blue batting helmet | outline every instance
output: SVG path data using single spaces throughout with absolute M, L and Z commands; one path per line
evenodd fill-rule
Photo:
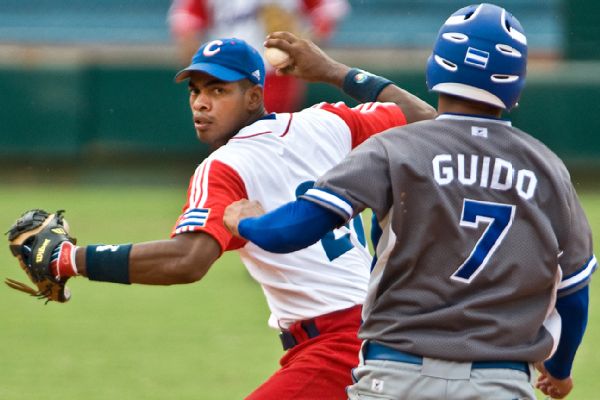
M 495 5 L 484 3 L 463 8 L 452 14 L 440 29 L 432 53 L 427 62 L 426 77 L 429 90 L 456 96 L 493 105 L 500 108 L 509 110 L 516 105 L 525 82 L 527 58 L 527 41 L 523 28 L 517 19 L 504 9 Z

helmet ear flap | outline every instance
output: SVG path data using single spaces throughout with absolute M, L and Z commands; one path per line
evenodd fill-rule
M 518 20 L 502 8 L 491 4 L 479 4 L 458 10 L 448 18 L 438 33 L 432 54 L 428 60 L 426 71 L 428 90 L 457 96 L 476 101 L 483 102 L 501 108 L 510 110 L 517 102 L 525 82 L 527 58 L 527 42 L 525 34 Z

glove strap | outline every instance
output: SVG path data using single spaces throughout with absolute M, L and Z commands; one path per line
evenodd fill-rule
M 58 245 L 52 254 L 50 266 L 52 274 L 58 279 L 76 276 L 78 272 L 75 261 L 75 257 L 77 246 L 67 241 L 65 241 Z

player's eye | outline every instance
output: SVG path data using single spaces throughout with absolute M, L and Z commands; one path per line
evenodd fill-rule
M 214 94 L 219 95 L 224 93 L 224 88 L 220 87 L 214 87 L 212 90 Z
M 190 94 L 193 95 L 197 95 L 199 94 L 199 90 L 197 88 L 190 86 L 188 88 Z

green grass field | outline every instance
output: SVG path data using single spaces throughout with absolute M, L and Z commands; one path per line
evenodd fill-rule
M 267 327 L 268 310 L 259 286 L 253 282 L 235 254 L 226 254 L 212 269 L 204 280 L 196 284 L 168 287 L 128 286 L 90 282 L 82 278 L 71 280 L 72 300 L 66 304 L 47 304 L 6 288 L 0 288 L 0 399 L 13 400 L 40 398 L 47 400 L 104 399 L 241 399 L 274 371 L 282 353 L 276 332 Z M 81 186 L 67 185 L 53 186 L 0 185 L 0 229 L 7 229 L 21 212 L 29 208 L 66 209 L 72 232 L 82 244 L 135 242 L 166 238 L 184 202 L 185 192 L 180 188 L 162 188 L 151 186 Z M 597 378 L 600 362 L 593 347 L 600 339 L 600 299 L 593 288 L 588 331 L 574 368 L 575 389 L 569 398 L 584 400 L 596 399 L 600 390 L 600 382 Z M 595 233 L 595 248 L 598 253 L 600 232 L 600 191 L 579 191 Z M 0 254 L 0 276 L 26 280 L 6 247 Z M 600 286 L 597 278 L 593 286 Z

